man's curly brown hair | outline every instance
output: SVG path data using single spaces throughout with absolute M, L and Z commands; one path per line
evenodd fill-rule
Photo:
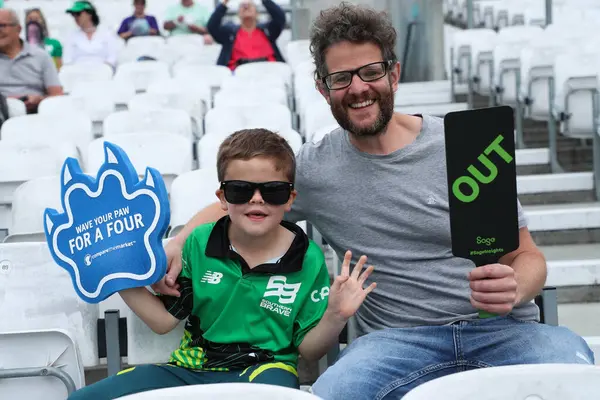
M 317 77 L 321 78 L 329 73 L 325 61 L 325 55 L 329 47 L 344 40 L 354 43 L 366 43 L 370 42 L 378 45 L 382 52 L 383 60 L 397 61 L 395 49 L 397 34 L 386 12 L 379 12 L 371 8 L 343 2 L 337 6 L 323 10 L 313 23 L 310 36 L 310 48 L 314 61 Z

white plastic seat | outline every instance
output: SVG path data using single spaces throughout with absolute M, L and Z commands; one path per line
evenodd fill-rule
M 523 400 L 535 399 L 544 400 L 590 400 L 595 399 L 600 391 L 600 367 L 590 365 L 568 364 L 541 364 L 536 365 L 521 365 L 483 368 L 469 371 L 456 373 L 432 380 L 417 387 L 404 396 L 403 400 L 428 400 L 439 397 L 442 392 L 445 400 L 461 400 L 465 399 L 494 400 L 500 399 Z
M 20 116 L 28 114 L 27 113 L 26 107 L 24 102 L 18 99 L 12 98 L 7 98 L 8 112 L 9 117 L 15 117 Z
M 305 61 L 312 59 L 309 46 L 310 46 L 310 40 L 296 40 L 288 42 L 286 49 L 286 58 L 289 65 L 290 65 L 294 71 L 298 65 Z
M 307 392 L 295 389 L 279 386 L 254 383 L 223 383 L 217 384 L 196 385 L 150 391 L 127 396 L 120 398 L 123 400 L 142 400 L 175 399 L 205 398 L 224 400 L 238 400 L 242 398 L 246 400 L 319 400 L 320 398 Z
M 169 95 L 154 93 L 144 93 L 138 94 L 132 98 L 128 104 L 128 110 L 136 112 L 149 112 L 165 110 L 165 109 L 180 110 L 186 112 L 193 123 L 193 132 L 201 132 L 201 125 L 202 117 L 198 118 L 196 115 L 201 114 L 202 106 L 201 100 L 194 101 L 190 99 L 189 93 L 184 91 L 178 90 L 174 88 Z
M 148 166 L 160 171 L 168 191 L 174 178 L 178 175 L 192 169 L 192 151 L 189 140 L 180 135 L 173 134 L 155 133 L 142 134 L 135 133 L 131 134 L 111 136 L 110 138 L 101 138 L 90 143 L 88 150 L 88 160 L 85 171 L 94 177 L 104 161 L 104 153 L 103 142 L 108 141 L 122 148 L 128 156 L 140 177 L 144 175 Z
M 166 57 L 167 47 L 164 38 L 160 36 L 140 36 L 136 37 L 133 37 L 129 39 L 124 47 L 120 50 L 118 58 L 120 64 L 135 62 L 139 58 L 145 56 L 154 58 L 163 61 Z
M 115 108 L 115 104 L 112 98 L 94 93 L 88 92 L 83 93 L 81 92 L 77 95 L 73 94 L 69 95 L 48 97 L 41 101 L 38 108 L 38 115 L 61 115 L 64 117 L 69 117 L 72 115 L 85 115 L 94 123 L 103 121 L 109 114 L 113 112 Z M 96 130 L 95 128 L 93 133 L 102 133 Z
M 278 76 L 283 79 L 288 87 L 292 87 L 292 78 L 293 72 L 291 68 L 287 63 L 279 62 L 255 62 L 241 65 L 235 69 L 234 74 L 237 76 L 250 78 L 264 76 Z
M 62 66 L 59 72 L 59 79 L 62 85 L 64 93 L 70 93 L 76 83 L 80 82 L 105 81 L 110 81 L 113 76 L 113 69 L 108 65 L 99 63 L 97 64 L 75 64 Z
M 130 99 L 137 93 L 133 82 L 124 81 L 113 81 L 97 82 L 76 82 L 70 94 L 75 97 L 90 96 L 100 96 L 111 100 L 118 110 L 119 107 L 126 106 Z
M 490 29 L 469 29 L 471 30 L 457 31 L 452 38 L 454 57 L 454 67 L 458 67 L 461 72 L 459 78 L 458 83 L 464 83 L 475 76 L 479 77 L 480 81 L 478 86 L 481 91 L 487 94 L 491 85 L 490 74 L 491 65 L 485 61 L 491 59 L 491 53 L 494 47 L 497 33 Z M 468 61 L 467 57 L 463 57 L 464 54 L 471 53 L 471 76 L 468 76 Z
M 324 98 L 321 97 L 321 99 L 308 105 L 304 114 L 302 117 L 302 124 L 304 128 L 304 134 L 307 141 L 311 141 L 313 134 L 325 126 L 338 125 L 337 121 L 332 113 L 329 105 Z
M 0 357 L 2 361 L 2 369 L 0 369 L 0 397 L 7 399 L 13 398 L 34 399 L 63 400 L 72 392 L 84 386 L 84 370 L 75 339 L 68 331 L 60 329 L 42 329 L 32 330 L 7 332 L 0 332 Z M 2 373 L 17 374 L 20 376 L 12 379 L 2 379 Z
M 205 207 L 218 201 L 215 193 L 219 188 L 216 165 L 216 160 L 214 165 L 202 167 L 199 169 L 179 175 L 173 182 L 170 195 L 171 213 L 171 224 L 172 228 L 168 235 L 173 238 L 181 229 L 197 212 Z
M 292 129 L 286 130 L 281 130 L 277 132 L 280 136 L 284 137 L 292 149 L 294 154 L 298 154 L 299 151 L 303 144 L 302 136 L 296 131 Z
M 129 62 L 118 65 L 114 78 L 117 81 L 125 81 L 132 82 L 137 92 L 138 91 L 145 91 L 152 82 L 157 80 L 170 78 L 169 67 L 167 63 L 160 61 L 145 61 L 141 62 Z
M 569 116 L 562 133 L 567 136 L 581 138 L 591 138 L 593 130 L 593 119 L 598 117 L 594 115 L 592 102 L 593 96 L 591 91 L 587 90 L 569 94 L 571 89 L 593 89 L 597 90 L 600 86 L 598 75 L 600 68 L 600 57 L 595 53 L 568 53 L 557 56 L 554 69 L 555 73 L 556 105 L 558 111 L 566 111 Z
M 176 35 L 167 37 L 166 42 L 166 46 L 172 60 L 176 62 L 190 54 L 199 54 L 203 52 L 205 45 L 203 35 Z
M 232 73 L 230 69 L 224 66 L 199 64 L 191 60 L 189 61 L 183 60 L 173 65 L 173 75 L 175 78 L 190 81 L 197 81 L 205 83 L 212 88 L 220 88 L 223 81 L 228 78 L 231 77 Z
M 264 103 L 258 106 L 236 107 L 217 107 L 212 109 L 206 114 L 205 119 L 206 134 L 217 133 L 224 134 L 222 133 L 230 134 L 239 129 L 262 128 L 277 131 L 292 129 L 291 113 L 289 108 L 280 104 L 270 103 Z
M 221 86 L 221 90 L 251 90 L 251 89 L 259 91 L 266 88 L 275 88 L 283 91 L 287 91 L 285 81 L 279 76 L 275 75 L 271 76 L 267 75 L 254 77 L 250 80 L 247 76 L 232 75 L 223 80 Z
M 46 242 L 44 231 L 43 217 L 46 208 L 52 208 L 62 213 L 61 194 L 61 184 L 59 175 L 31 179 L 18 186 L 13 195 L 12 212 L 12 221 L 10 235 L 5 238 L 4 243 L 21 242 Z
M 66 143 L 75 143 L 83 157 L 88 144 L 93 140 L 92 123 L 90 119 L 84 115 L 77 114 L 73 114 L 66 118 L 62 115 L 47 115 L 33 114 L 11 118 L 4 123 L 0 131 L 0 136 L 4 142 L 11 143 L 29 145 L 38 145 L 42 144 L 51 145 Z
M 184 109 L 200 124 L 206 112 L 210 107 L 211 103 L 211 91 L 209 86 L 203 82 L 198 80 L 192 81 L 174 78 L 158 80 L 151 83 L 147 89 L 147 93 L 157 94 L 166 97 L 168 102 L 176 105 L 175 108 Z
M 0 278 L 0 315 L 7 316 L 0 324 L 0 332 L 12 332 L 30 330 L 52 330 L 59 329 L 68 331 L 74 338 L 80 354 L 83 367 L 93 367 L 99 364 L 98 354 L 97 331 L 98 305 L 86 303 L 77 296 L 71 279 L 68 273 L 56 264 L 50 253 L 46 243 L 11 243 L 9 244 L 0 244 L 0 260 L 2 260 L 2 272 Z M 33 361 L 37 363 L 52 363 L 56 366 L 62 365 L 58 360 L 61 352 L 68 348 L 57 349 L 38 341 L 33 341 L 30 345 L 16 350 L 22 362 Z M 15 397 L 1 397 L 4 398 L 39 398 L 22 395 Z M 82 385 L 82 380 L 76 378 L 78 374 L 73 374 L 72 377 Z M 3 367 L 7 358 L 1 356 Z M 1 393 L 4 381 L 0 386 Z M 31 349 L 32 353 L 28 356 Z
M 209 133 L 203 136 L 197 143 L 197 151 L 199 168 L 205 170 L 216 170 L 217 166 L 217 161 L 218 151 L 221 144 L 232 132 L 226 133 Z
M 0 142 L 0 229 L 8 229 L 10 234 L 12 227 L 11 209 L 15 190 L 23 183 L 35 178 L 59 174 L 66 157 L 78 158 L 78 152 L 74 145 L 69 143 L 49 145 L 37 145 L 12 143 L 4 140 Z
M 312 133 L 311 138 L 311 142 L 316 143 L 322 140 L 326 135 L 339 128 L 339 125 L 335 124 L 325 126 Z
M 132 111 L 132 110 L 116 112 L 109 115 L 104 122 L 104 137 L 110 137 L 116 135 L 135 133 L 162 132 L 180 135 L 191 140 L 193 139 L 192 124 L 189 114 L 183 110 L 171 109 L 159 109 L 161 110 L 143 111 Z
M 284 106 L 288 106 L 288 99 L 287 94 L 283 89 L 275 87 L 269 87 L 255 88 L 248 87 L 244 88 L 234 88 L 226 90 L 223 89 L 216 93 L 214 97 L 214 107 L 241 107 L 253 105 L 258 106 L 265 103 L 276 103 Z

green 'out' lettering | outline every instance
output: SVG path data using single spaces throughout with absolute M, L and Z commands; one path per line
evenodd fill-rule
M 504 139 L 503 135 L 498 135 L 496 139 L 486 148 L 482 154 L 478 156 L 478 160 L 488 169 L 489 174 L 486 176 L 473 165 L 470 165 L 467 170 L 477 181 L 469 176 L 462 176 L 455 180 L 452 186 L 452 190 L 455 197 L 459 200 L 465 203 L 469 203 L 475 200 L 478 196 L 480 191 L 478 181 L 483 184 L 488 184 L 494 181 L 498 174 L 498 170 L 496 166 L 487 156 L 494 152 L 498 154 L 506 163 L 511 163 L 514 158 L 501 147 L 501 143 Z M 464 184 L 468 185 L 471 189 L 471 194 L 465 194 L 460 187 Z

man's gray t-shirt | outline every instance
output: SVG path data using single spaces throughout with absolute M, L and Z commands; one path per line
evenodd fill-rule
M 61 86 L 57 71 L 54 63 L 52 59 L 45 49 L 33 46 L 26 42 L 23 42 L 23 47 L 20 53 L 13 60 L 4 54 L 0 53 L 0 93 L 6 96 L 47 95 L 47 87 Z
M 413 143 L 389 155 L 373 155 L 361 152 L 352 145 L 345 130 L 338 129 L 328 134 L 319 142 L 305 144 L 298 154 L 296 185 L 298 197 L 286 219 L 293 221 L 307 220 L 317 228 L 341 259 L 348 248 L 353 252 L 353 266 L 360 255 L 365 254 L 375 269 L 371 279 L 377 282 L 377 288 L 368 296 L 356 315 L 357 327 L 360 335 L 377 329 L 449 324 L 461 320 L 478 318 L 478 312 L 470 303 L 470 292 L 468 274 L 475 266 L 471 261 L 453 256 L 451 246 L 443 119 L 424 115 L 422 130 Z M 536 320 L 540 317 L 536 304 L 527 303 L 514 308 L 512 316 L 518 319 Z M 519 203 L 519 228 L 526 227 L 526 220 Z

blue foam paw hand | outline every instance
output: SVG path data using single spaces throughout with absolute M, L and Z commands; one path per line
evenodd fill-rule
M 105 161 L 95 179 L 82 172 L 77 160 L 70 158 L 65 161 L 61 174 L 61 199 L 64 212 L 60 213 L 53 209 L 46 209 L 44 216 L 45 235 L 52 255 L 57 264 L 70 274 L 75 290 L 82 299 L 89 303 L 98 303 L 118 291 L 153 284 L 163 277 L 166 271 L 166 255 L 161 241 L 169 224 L 170 214 L 167 190 L 159 172 L 152 168 L 147 168 L 144 178 L 140 180 L 126 153 L 116 145 L 104 142 Z

